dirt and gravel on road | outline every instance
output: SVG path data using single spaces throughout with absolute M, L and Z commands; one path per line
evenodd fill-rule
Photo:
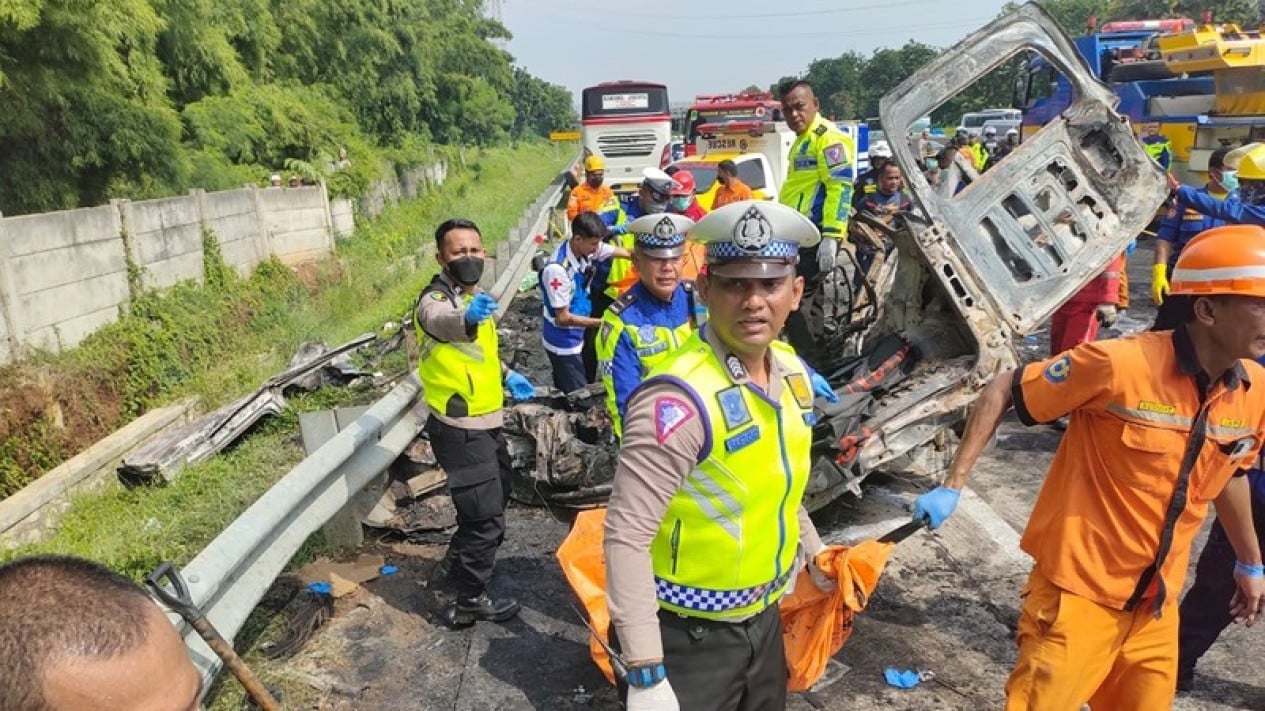
M 620 708 L 614 694 L 589 659 L 584 628 L 553 554 L 569 528 L 565 514 L 515 504 L 510 509 L 507 539 L 499 555 L 494 592 L 519 598 L 523 614 L 504 625 L 481 624 L 460 632 L 447 631 L 435 618 L 448 597 L 429 582 L 444 549 L 442 540 L 368 545 L 366 551 L 384 554 L 401 572 L 378 579 L 339 603 L 336 617 L 282 673 L 323 690 L 321 709 L 477 709 L 604 710 Z M 1031 562 L 1016 548 L 1019 537 L 1061 433 L 1048 427 L 1024 428 L 1012 419 L 1003 426 L 996 447 L 980 462 L 956 515 L 937 533 L 921 532 L 900 544 L 852 635 L 823 684 L 815 690 L 791 696 L 790 710 L 977 710 L 1001 708 L 1004 682 L 1015 657 L 1013 640 L 1021 588 Z M 1257 661 L 1265 656 L 1265 640 L 1258 629 L 1230 629 L 1199 666 L 1196 691 L 1179 697 L 1177 710 L 1265 709 L 1265 684 Z M 908 519 L 912 498 L 934 483 L 871 476 L 860 499 L 846 496 L 814 516 L 827 541 L 845 543 L 878 536 Z M 523 297 L 503 327 L 520 359 L 516 365 L 545 385 L 549 375 L 532 325 L 539 302 Z M 1155 314 L 1146 289 L 1152 255 L 1147 244 L 1130 259 L 1132 306 L 1113 331 L 1122 334 L 1146 328 Z M 887 687 L 882 672 L 887 666 L 932 673 L 914 690 Z M 1043 332 L 1018 343 L 1025 360 L 1047 355 L 1048 341 Z

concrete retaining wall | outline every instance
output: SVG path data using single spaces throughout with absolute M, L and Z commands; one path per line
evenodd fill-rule
M 0 219 L 0 299 L 4 304 L 7 358 L 16 357 L 25 346 L 50 349 L 76 344 L 99 327 L 116 319 L 119 306 L 128 300 L 127 260 L 119 211 L 113 205 L 44 214 Z
M 0 219 L 0 363 L 19 359 L 27 348 L 56 350 L 76 345 L 101 326 L 114 321 L 131 298 L 128 276 L 129 260 L 140 272 L 139 289 L 159 289 L 204 277 L 203 234 L 213 233 L 225 261 L 244 276 L 272 254 L 288 265 L 315 259 L 333 251 L 335 237 L 351 236 L 355 226 L 352 200 L 330 201 L 324 185 L 294 188 L 254 188 L 208 193 L 196 189 L 186 196 L 143 201 L 117 200 L 106 206 Z M 413 198 L 447 178 L 447 166 L 438 163 L 389 174 L 373 184 L 361 202 L 362 213 L 371 217 L 403 199 Z

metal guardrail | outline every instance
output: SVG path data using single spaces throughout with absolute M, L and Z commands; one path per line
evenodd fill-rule
M 353 497 L 396 460 L 421 430 L 427 415 L 416 375 L 410 375 L 357 419 L 288 472 L 225 529 L 181 571 L 192 601 L 226 640 L 232 641 L 263 596 L 306 540 L 348 504 Z M 529 269 L 536 246 L 533 236 L 546 228 L 551 210 L 561 198 L 563 186 L 557 182 L 546 189 L 528 211 L 522 223 L 526 228 L 512 231 L 507 245 L 513 254 L 490 291 L 500 304 L 496 317 L 501 318 L 518 292 L 517 286 Z M 223 664 L 203 640 L 173 612 L 168 617 L 180 629 L 192 659 L 209 687 Z
M 402 453 L 424 425 L 425 413 L 416 406 L 421 386 L 413 375 L 378 401 L 361 417 L 296 466 L 227 527 L 182 570 L 193 602 L 228 641 L 234 638 L 251 612 L 305 541 Z M 193 661 L 208 682 L 219 672 L 222 663 L 197 633 L 180 625 Z

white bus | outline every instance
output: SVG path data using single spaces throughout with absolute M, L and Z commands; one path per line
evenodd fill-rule
M 582 93 L 581 118 L 582 139 L 586 154 L 601 156 L 605 162 L 605 183 L 617 192 L 631 192 L 636 190 L 642 179 L 642 169 L 649 167 L 664 168 L 671 160 L 671 118 L 667 90 L 664 85 L 650 82 L 624 80 L 604 83 L 584 89 Z

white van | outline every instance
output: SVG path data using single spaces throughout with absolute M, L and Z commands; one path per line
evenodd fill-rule
M 968 112 L 963 114 L 957 128 L 958 131 L 981 133 L 985 123 L 994 120 L 1004 120 L 1022 122 L 1022 113 L 1019 109 L 1001 108 L 991 108 L 973 112 Z

